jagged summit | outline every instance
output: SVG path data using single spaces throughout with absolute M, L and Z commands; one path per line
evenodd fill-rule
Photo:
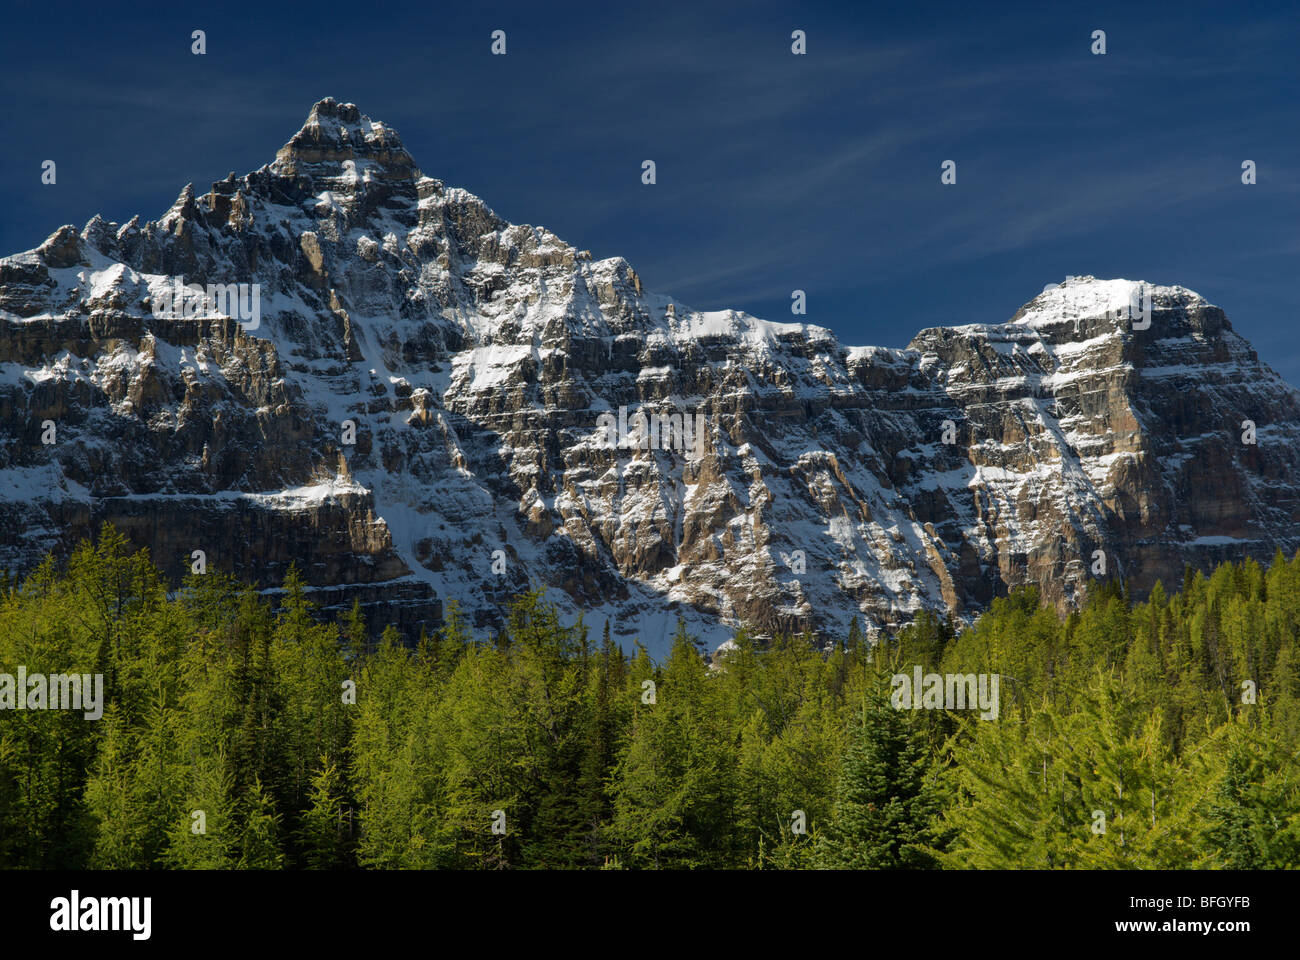
M 624 258 L 595 259 L 543 228 L 504 222 L 478 197 L 421 175 L 395 133 L 348 104 L 323 99 L 270 165 L 199 191 L 188 184 L 158 221 L 63 226 L 36 249 L 0 261 L 0 566 L 23 571 L 111 520 L 178 580 L 201 548 L 211 567 L 272 587 L 295 560 L 323 606 L 343 609 L 360 598 L 375 628 L 393 620 L 410 633 L 435 624 L 446 597 L 481 624 L 497 622 L 509 595 L 538 585 L 590 627 L 661 651 L 680 616 L 709 643 L 725 641 L 732 625 L 841 635 L 854 615 L 870 630 L 900 625 L 923 608 L 968 617 L 1013 585 L 1033 582 L 1062 606 L 1078 601 L 1098 579 L 1122 576 L 1139 592 L 1194 567 L 1300 547 L 1300 396 L 1259 360 L 1217 307 L 1183 287 L 1081 277 L 1050 285 L 1009 319 L 920 331 L 906 350 L 842 346 L 830 330 L 724 310 L 703 312 L 648 290 Z M 701 423 L 699 450 L 610 445 L 603 424 L 642 412 Z M 258 298 L 256 322 L 232 308 L 158 311 L 180 280 Z M 45 422 L 57 424 L 57 443 L 40 441 Z
M 314 105 L 304 125 L 280 150 L 272 167 L 275 172 L 287 176 L 305 175 L 313 179 L 344 174 L 363 179 L 373 175 L 391 179 L 419 179 L 421 175 L 409 153 L 403 147 L 400 137 L 393 129 L 362 114 L 354 104 L 337 102 L 332 98 L 325 98 Z M 344 168 L 350 160 L 352 169 Z
M 1049 328 L 1099 321 L 1128 321 L 1136 318 L 1139 323 L 1155 304 L 1170 305 L 1181 304 L 1187 307 L 1208 306 L 1207 301 L 1197 293 L 1180 286 L 1166 286 L 1124 279 L 1100 279 L 1093 276 L 1070 276 L 1063 283 L 1047 285 L 1041 293 L 1018 310 L 1011 322 L 1029 326 Z

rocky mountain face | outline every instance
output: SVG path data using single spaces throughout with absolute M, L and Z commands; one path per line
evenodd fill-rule
M 678 616 L 714 645 L 742 621 L 762 633 L 805 629 L 840 637 L 855 614 L 868 629 L 896 626 L 923 608 L 969 617 L 1010 586 L 1033 582 L 1061 606 L 1077 601 L 1098 578 L 1126 577 L 1137 590 L 1180 583 L 1185 567 L 1300 548 L 1300 395 L 1260 361 L 1218 308 L 1185 288 L 1080 277 L 1047 288 L 1006 323 L 922 330 L 905 350 L 843 347 L 824 327 L 764 321 L 735 311 L 701 312 L 647 290 L 621 257 L 597 261 L 542 228 L 503 222 L 477 197 L 422 174 L 391 129 L 327 98 L 266 167 L 197 192 L 188 185 L 159 221 L 64 226 L 36 249 L 0 260 L 0 566 L 23 572 L 111 521 L 177 580 L 197 562 L 273 588 L 294 559 L 327 610 L 361 599 L 372 625 L 435 626 L 449 598 L 480 626 L 497 622 L 505 598 L 534 585 L 594 626 L 660 651 Z

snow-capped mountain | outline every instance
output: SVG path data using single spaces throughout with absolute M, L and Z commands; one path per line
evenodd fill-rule
M 804 628 L 839 637 L 854 614 L 874 629 L 902 623 L 924 607 L 968 617 L 1009 586 L 1032 581 L 1062 605 L 1078 599 L 1097 578 L 1127 577 L 1137 590 L 1180 583 L 1185 567 L 1300 548 L 1300 395 L 1260 361 L 1219 309 L 1186 288 L 1080 277 L 1046 288 L 1008 322 L 923 330 L 905 350 L 843 347 L 826 328 L 694 309 L 647 290 L 621 257 L 597 261 L 540 227 L 507 224 L 475 196 L 422 174 L 393 130 L 327 98 L 268 165 L 199 194 L 189 185 L 159 221 L 61 227 L 37 249 L 0 260 L 0 566 L 28 571 L 47 550 L 62 554 L 109 519 L 178 580 L 201 550 L 208 566 L 274 587 L 295 558 L 325 608 L 363 601 L 372 624 L 435 625 L 448 598 L 479 623 L 494 623 L 506 598 L 532 584 L 617 637 L 660 651 L 679 614 L 714 646 L 742 621 L 763 632 Z M 642 415 L 676 415 L 644 450 Z M 699 428 L 685 445 L 678 424 Z

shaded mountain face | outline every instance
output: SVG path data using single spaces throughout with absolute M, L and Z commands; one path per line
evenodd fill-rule
M 855 614 L 869 630 L 902 624 L 923 608 L 968 617 L 1013 585 L 1034 583 L 1062 606 L 1078 601 L 1097 580 L 1123 576 L 1139 591 L 1180 582 L 1185 568 L 1300 548 L 1300 398 L 1232 330 L 1222 311 L 1185 288 L 1080 277 L 1047 288 L 1006 323 L 923 330 L 906 349 L 846 348 L 821 326 L 763 321 L 736 311 L 700 312 L 648 291 L 621 257 L 597 261 L 542 228 L 505 223 L 475 196 L 422 174 L 393 130 L 327 98 L 267 167 L 182 194 L 159 221 L 63 227 L 35 250 L 0 260 L 0 565 L 23 572 L 111 521 L 177 580 L 200 561 L 266 587 L 278 586 L 294 559 L 327 610 L 361 600 L 372 626 L 435 627 L 449 598 L 478 625 L 498 624 L 504 600 L 531 585 L 621 640 L 662 650 L 678 616 L 713 645 L 743 621 L 761 633 L 805 629 L 840 638 Z

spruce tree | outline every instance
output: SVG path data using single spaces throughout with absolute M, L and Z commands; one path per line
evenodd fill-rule
M 922 869 L 936 866 L 931 849 L 938 839 L 931 824 L 939 809 L 939 796 L 929 775 L 923 736 L 910 713 L 894 709 L 881 691 L 868 696 L 850 731 L 842 763 L 831 820 L 816 862 L 830 869 Z

